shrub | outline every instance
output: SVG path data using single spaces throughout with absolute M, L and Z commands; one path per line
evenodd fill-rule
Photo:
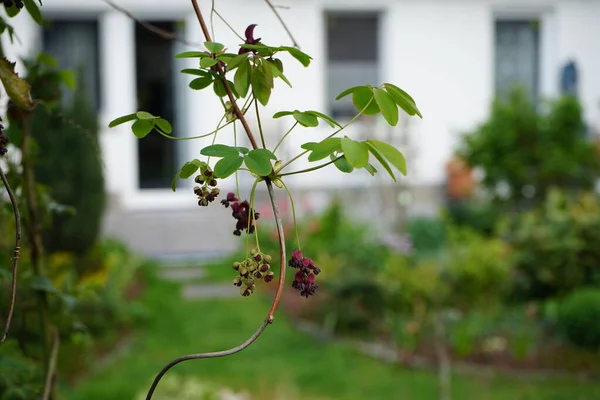
M 514 90 L 506 101 L 497 100 L 493 104 L 489 120 L 465 137 L 459 153 L 472 167 L 479 167 L 484 171 L 483 185 L 490 190 L 496 201 L 515 206 L 530 206 L 542 201 L 551 187 L 591 189 L 600 171 L 600 163 L 595 145 L 585 138 L 581 107 L 576 98 L 565 97 L 549 102 L 548 112 L 538 113 L 535 107 L 521 90 Z M 506 185 L 508 192 L 504 194 L 495 191 L 501 185 Z
M 505 225 L 504 231 L 512 250 L 511 260 L 515 268 L 516 275 L 513 298 L 517 300 L 535 300 L 565 295 L 583 286 L 600 283 L 600 205 L 600 200 L 596 194 L 584 193 L 574 196 L 558 190 L 553 190 L 541 208 L 519 215 L 515 222 Z
M 566 297 L 559 308 L 558 317 L 558 324 L 559 328 L 570 342 L 578 346 L 598 350 L 600 349 L 600 288 L 582 288 Z
M 43 107 L 37 107 L 32 120 L 32 133 L 39 150 L 36 155 L 35 171 L 39 182 L 48 187 L 50 196 L 56 203 L 73 208 L 74 212 L 54 212 L 52 223 L 44 232 L 44 244 L 49 252 L 66 251 L 83 255 L 93 246 L 99 235 L 105 203 L 105 195 L 101 156 L 99 152 L 97 116 L 91 109 L 82 90 L 77 90 L 74 95 L 73 103 L 66 107 L 61 106 L 56 110 L 50 111 Z
M 442 248 L 445 238 L 445 226 L 443 221 L 439 219 L 421 217 L 410 219 L 407 224 L 407 233 L 409 234 L 412 244 L 413 249 L 418 253 L 424 255 L 434 253 L 438 251 Z

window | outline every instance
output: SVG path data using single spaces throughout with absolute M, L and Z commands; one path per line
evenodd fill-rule
M 327 25 L 327 49 L 328 53 L 327 72 L 327 94 L 329 111 L 334 118 L 342 118 L 355 116 L 356 111 L 352 104 L 351 96 L 336 101 L 335 97 L 344 90 L 352 86 L 369 84 L 378 86 L 379 76 L 379 65 L 378 61 L 379 55 L 379 16 L 374 13 L 327 13 L 326 17 Z
M 495 90 L 497 96 L 503 96 L 515 86 L 521 86 L 529 95 L 532 102 L 538 99 L 540 68 L 539 62 L 540 36 L 539 22 L 526 20 L 501 20 L 496 22 L 495 29 Z
M 173 126 L 173 136 L 182 136 L 180 132 L 181 113 L 176 106 L 179 93 L 176 78 L 180 69 L 174 57 L 177 50 L 175 41 L 165 39 L 137 24 L 135 33 L 136 43 L 136 65 L 138 110 L 143 110 L 162 117 L 170 121 Z M 149 189 L 168 188 L 178 166 L 177 147 L 173 140 L 168 139 L 156 134 L 151 134 L 136 142 L 138 146 L 138 184 L 140 189 Z M 175 32 L 180 28 L 179 24 L 173 21 L 166 22 L 153 22 L 153 24 L 166 31 Z
M 80 89 L 84 90 L 92 108 L 97 111 L 100 104 L 99 53 L 98 36 L 98 24 L 96 20 L 50 20 L 43 31 L 42 42 L 42 49 L 56 58 L 59 68 L 73 70 L 78 76 L 77 82 Z M 72 97 L 72 92 L 64 91 L 63 100 L 68 104 Z

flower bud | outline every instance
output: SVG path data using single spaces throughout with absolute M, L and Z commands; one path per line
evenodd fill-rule
M 270 268 L 268 264 L 264 264 L 260 267 L 260 271 L 263 272 L 267 272 L 269 269 Z
M 273 183 L 276 187 L 281 189 L 282 188 L 284 187 L 283 182 L 279 179 L 275 179 L 273 182 Z
M 233 265 L 233 269 L 235 270 L 239 270 L 239 269 L 241 265 L 239 262 L 234 262 Z
M 267 264 L 271 264 L 272 261 L 272 257 L 269 255 L 265 255 L 265 261 Z

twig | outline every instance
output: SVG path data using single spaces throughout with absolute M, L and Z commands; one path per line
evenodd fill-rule
M 20 256 L 21 225 L 20 215 L 16 199 L 7 179 L 1 167 L 0 168 L 0 176 L 9 196 L 13 210 L 15 221 L 15 244 L 13 256 L 12 273 L 11 296 L 11 300 L 8 314 L 5 328 L 0 343 L 2 343 L 6 340 L 14 311 L 15 301 L 16 301 L 17 281 L 18 264 Z
M 47 374 L 45 379 L 45 383 L 43 395 L 42 400 L 49 400 L 52 394 L 53 382 L 56 369 L 57 360 L 60 341 L 60 337 L 57 330 L 55 326 L 52 331 L 52 335 L 53 337 L 51 354 L 48 363 Z
M 270 309 L 267 316 L 261 325 L 253 335 L 243 343 L 233 348 L 218 352 L 191 354 L 177 358 L 164 366 L 154 380 L 145 399 L 150 400 L 159 382 L 169 369 L 178 364 L 185 361 L 191 360 L 222 357 L 231 355 L 239 352 L 250 346 L 262 333 L 269 324 L 273 322 L 275 313 L 279 305 L 285 284 L 286 262 L 286 256 L 285 239 L 282 221 L 271 181 L 267 178 L 265 181 L 272 207 L 277 228 L 280 253 L 280 274 L 277 289 Z M 236 115 L 242 124 L 251 143 L 254 149 L 258 148 L 256 141 L 244 115 L 236 104 L 235 98 L 224 76 L 225 74 L 222 68 L 217 64 L 218 73 L 223 77 L 225 87 Z M 211 37 L 200 9 L 197 0 L 191 0 L 194 9 L 204 34 L 207 41 L 211 41 Z
M 293 43 L 293 46 L 299 49 L 300 49 L 300 47 L 294 38 L 286 23 L 284 21 L 281 16 L 277 10 L 277 8 L 285 8 L 283 7 L 278 7 L 274 6 L 270 0 L 265 0 L 265 1 L 271 9 L 278 19 Z
M 114 9 L 122 13 L 131 19 L 136 22 L 149 31 L 154 33 L 158 36 L 167 40 L 171 40 L 176 41 L 189 46 L 198 47 L 202 47 L 203 45 L 199 43 L 192 42 L 178 36 L 176 33 L 165 30 L 154 25 L 146 21 L 141 20 L 137 18 L 128 11 L 120 6 L 114 3 L 110 0 L 102 0 L 107 4 Z

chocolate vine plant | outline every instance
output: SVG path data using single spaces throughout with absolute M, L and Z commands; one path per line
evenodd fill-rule
M 259 213 L 255 212 L 254 201 L 257 184 L 265 184 L 269 195 L 278 232 L 279 252 L 279 272 L 277 289 L 270 309 L 264 321 L 255 333 L 241 345 L 225 351 L 187 355 L 171 361 L 157 374 L 146 398 L 151 398 L 162 376 L 174 365 L 187 360 L 227 356 L 240 351 L 251 345 L 273 320 L 284 288 L 286 268 L 291 266 L 295 271 L 292 287 L 305 297 L 313 296 L 318 288 L 317 277 L 320 271 L 311 258 L 304 256 L 299 241 L 288 262 L 286 258 L 285 240 L 282 222 L 274 194 L 274 186 L 287 192 L 291 203 L 295 226 L 296 220 L 292 195 L 285 182 L 287 176 L 312 172 L 332 165 L 345 174 L 364 168 L 373 176 L 379 171 L 372 163 L 373 159 L 396 181 L 393 167 L 403 175 L 407 172 L 404 156 L 393 145 L 374 139 L 358 141 L 342 135 L 344 130 L 362 116 L 380 114 L 393 127 L 399 122 L 399 107 L 408 114 L 422 116 L 412 97 L 400 88 L 390 83 L 375 87 L 367 85 L 349 88 L 338 95 L 337 100 L 350 95 L 358 113 L 343 126 L 326 114 L 312 110 L 286 110 L 275 113 L 272 118 L 294 118 L 294 123 L 273 148 L 267 148 L 261 122 L 261 106 L 268 105 L 276 79 L 293 86 L 284 73 L 284 66 L 281 55 L 286 53 L 307 68 L 313 59 L 296 47 L 268 45 L 255 36 L 256 24 L 249 25 L 240 44 L 232 51 L 212 38 L 197 0 L 191 1 L 205 37 L 204 49 L 177 54 L 176 58 L 198 58 L 198 67 L 180 71 L 193 77 L 189 85 L 192 90 L 207 90 L 211 87 L 223 107 L 223 116 L 214 131 L 190 139 L 213 136 L 213 144 L 199 150 L 206 159 L 194 159 L 185 163 L 173 179 L 172 188 L 174 192 L 178 179 L 194 178 L 197 185 L 194 190 L 199 206 L 207 207 L 220 197 L 222 205 L 231 209 L 235 224 L 231 231 L 237 236 L 246 235 L 246 257 L 232 264 L 235 271 L 233 285 L 240 287 L 241 296 L 248 296 L 255 292 L 257 281 L 271 282 L 275 275 L 272 266 L 275 256 L 261 252 L 257 231 Z M 133 121 L 130 129 L 140 140 L 152 132 L 173 140 L 171 124 L 163 118 L 144 111 L 139 111 L 113 120 L 110 127 Z M 289 160 L 282 160 L 276 152 L 288 136 L 297 128 L 315 128 L 321 123 L 329 124 L 332 132 L 320 142 L 308 142 L 302 145 L 299 154 Z M 236 191 L 222 195 L 218 187 L 219 181 L 235 175 L 236 179 L 240 171 L 249 172 L 255 179 L 249 194 L 241 195 L 238 184 Z M 234 144 L 237 143 L 237 126 L 242 126 L 252 148 L 218 143 L 217 136 L 222 127 L 233 125 Z M 305 170 L 294 170 L 294 163 L 305 155 L 309 162 L 325 161 Z M 246 117 L 247 113 L 255 113 L 258 127 L 251 127 Z M 249 238 L 253 235 L 256 241 L 255 247 L 249 245 Z

